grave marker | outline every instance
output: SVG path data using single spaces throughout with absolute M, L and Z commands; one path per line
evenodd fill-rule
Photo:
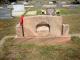
M 20 16 L 24 14 L 25 10 L 25 9 L 24 5 L 13 5 L 12 16 Z

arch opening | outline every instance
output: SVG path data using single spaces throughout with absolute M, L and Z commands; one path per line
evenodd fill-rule
M 42 24 L 38 24 L 36 27 L 36 31 L 39 32 L 50 32 L 50 25 L 45 23 L 40 23 Z

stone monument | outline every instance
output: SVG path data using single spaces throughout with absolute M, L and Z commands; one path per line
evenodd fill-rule
M 39 15 L 37 16 L 28 16 L 26 17 L 25 15 L 23 22 L 24 33 L 24 37 L 27 37 L 25 38 L 30 37 L 34 37 L 32 36 L 37 37 L 62 37 L 63 36 L 68 37 L 69 35 L 69 25 L 67 24 L 63 24 L 62 21 L 63 23 L 62 16 L 58 16 L 46 15 Z M 17 30 L 17 36 L 19 37 L 23 37 L 22 34 L 22 30 L 20 29 L 22 29 L 20 25 L 18 23 Z

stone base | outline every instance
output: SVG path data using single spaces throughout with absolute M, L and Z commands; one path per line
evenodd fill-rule
M 70 41 L 71 39 L 71 37 L 69 36 L 62 36 L 60 37 L 43 37 L 45 38 L 37 37 L 26 37 L 28 38 L 24 37 L 22 38 L 20 37 L 18 38 L 17 36 L 16 40 L 17 42 L 15 43 L 22 44 L 29 44 L 42 45 L 57 45 L 64 44 Z

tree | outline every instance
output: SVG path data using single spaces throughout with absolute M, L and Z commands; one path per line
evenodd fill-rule
M 71 3 L 74 4 L 80 4 L 80 2 L 77 0 L 75 0 Z
M 0 0 L 0 4 L 8 4 L 9 2 L 9 0 Z
M 18 1 L 16 0 L 9 0 L 10 3 Z

